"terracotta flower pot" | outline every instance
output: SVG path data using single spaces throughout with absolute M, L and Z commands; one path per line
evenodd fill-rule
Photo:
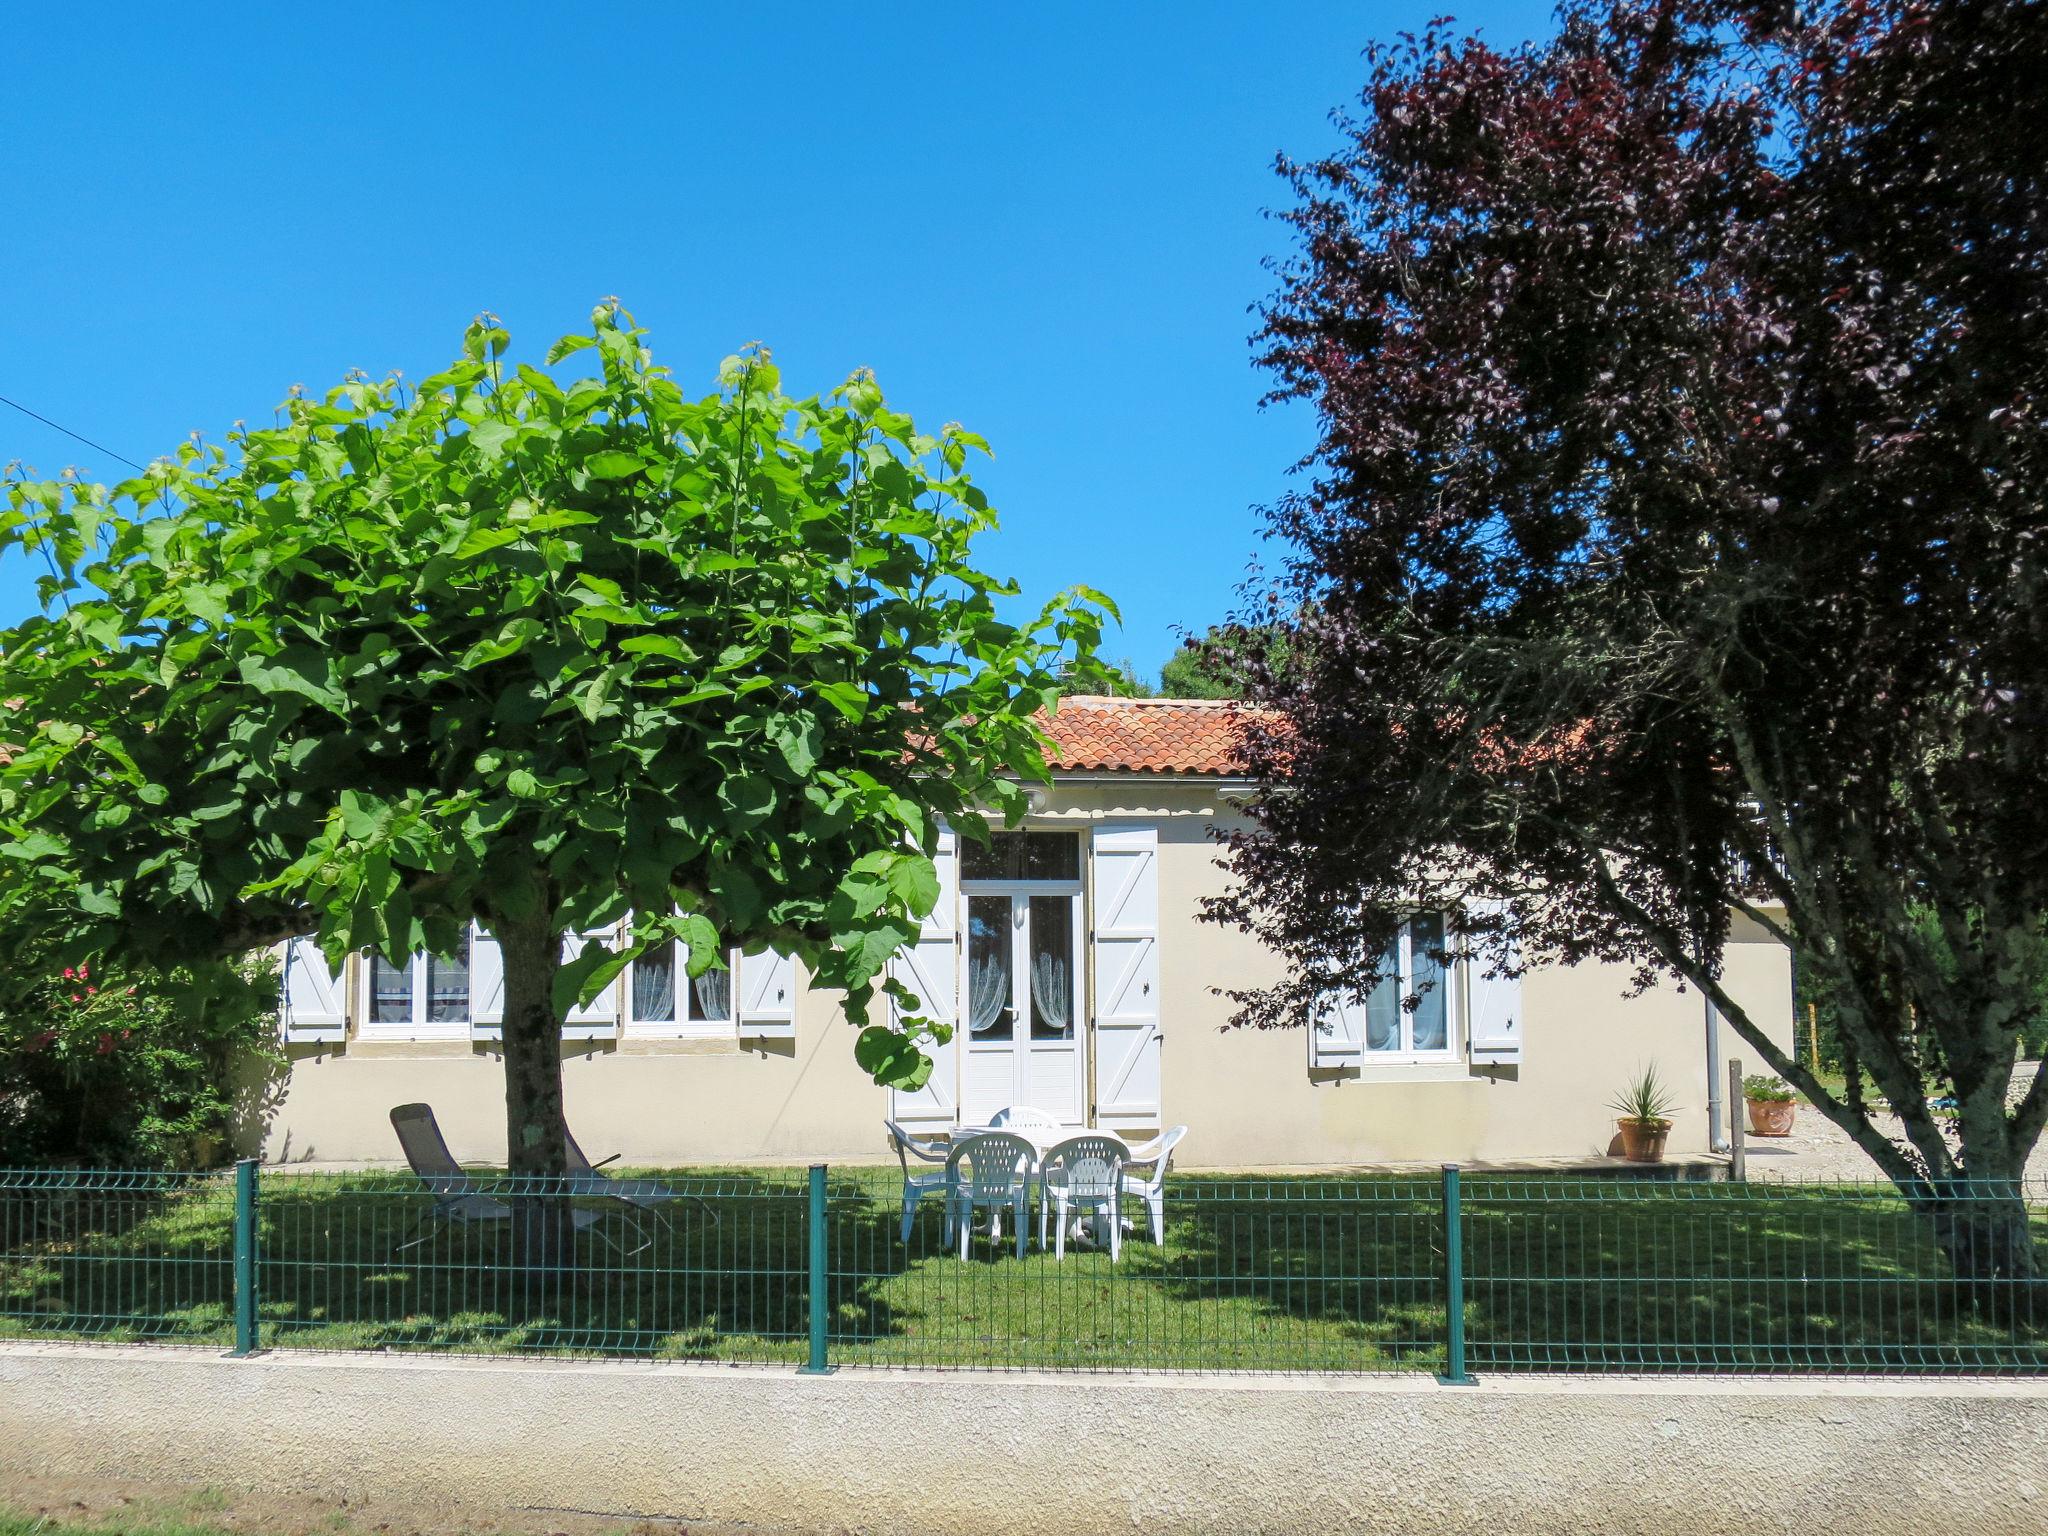
M 1617 1122 L 1621 1137 L 1623 1157 L 1630 1162 L 1653 1163 L 1662 1162 L 1672 1122 L 1667 1119 L 1648 1120 L 1623 1117 Z
M 1763 1137 L 1787 1136 L 1793 1127 L 1796 1105 L 1794 1100 L 1769 1100 L 1747 1099 L 1747 1105 L 1750 1134 Z

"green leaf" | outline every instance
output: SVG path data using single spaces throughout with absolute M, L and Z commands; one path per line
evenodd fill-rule
M 226 592 L 217 586 L 196 583 L 184 587 L 182 594 L 188 609 L 194 616 L 217 629 L 227 622 L 229 611 Z
M 783 713 L 771 717 L 766 728 L 767 737 L 773 743 L 792 772 L 801 778 L 810 775 L 817 767 L 822 739 L 822 732 L 816 719 L 807 715 Z
M 761 821 L 773 812 L 777 798 L 776 786 L 766 775 L 749 771 L 729 774 L 721 780 L 717 791 L 718 799 L 737 820 L 748 825 Z
M 583 460 L 582 467 L 588 478 L 595 480 L 615 480 L 628 478 L 643 473 L 646 467 L 641 458 L 636 454 L 615 450 L 603 450 Z
M 577 956 L 557 969 L 552 998 L 557 1017 L 566 1017 L 572 1008 L 591 1001 L 624 970 L 631 957 L 628 951 L 614 951 L 604 940 L 589 938 L 584 940 Z
M 866 1028 L 857 1036 L 854 1051 L 857 1064 L 880 1085 L 909 1093 L 921 1089 L 929 1079 L 933 1066 L 931 1059 L 923 1054 L 914 1040 L 892 1029 L 878 1025 Z
M 621 641 L 618 647 L 623 653 L 661 655 L 685 663 L 693 662 L 698 659 L 697 654 L 679 640 L 667 635 L 636 635 Z
M 919 854 L 905 854 L 895 859 L 888 872 L 888 880 L 891 890 L 899 896 L 912 914 L 921 918 L 930 912 L 937 903 L 941 891 L 934 862 Z
M 338 715 L 345 715 L 348 709 L 347 695 L 329 681 L 334 658 L 309 646 L 293 646 L 267 659 L 257 656 L 243 657 L 239 669 L 243 680 L 260 692 L 301 696 L 323 705 Z
M 470 441 L 486 460 L 496 460 L 502 456 L 506 447 L 516 434 L 515 426 L 497 420 L 486 420 L 471 428 L 468 435 Z

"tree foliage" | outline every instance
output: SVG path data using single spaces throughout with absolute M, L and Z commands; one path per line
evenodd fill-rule
M 1299 1022 L 1317 989 L 1350 984 L 1411 904 L 1465 906 L 1468 942 L 1499 964 L 1607 959 L 1704 987 L 1761 1058 L 1808 1093 L 1917 1199 L 1951 1177 L 2014 1178 L 2048 1118 L 2048 1077 L 2008 1110 L 2012 1063 L 2048 897 L 2048 609 L 2043 550 L 2048 342 L 2048 10 L 2016 0 L 1859 0 L 1802 10 L 1731 0 L 1571 0 L 1553 37 L 1507 53 L 1441 29 L 1371 52 L 1363 100 L 1329 159 L 1286 164 L 1295 246 L 1265 312 L 1260 344 L 1280 396 L 1313 401 L 1321 431 L 1302 486 L 1270 513 L 1293 562 L 1279 605 L 1303 605 L 1304 665 L 1252 690 L 1286 716 L 1255 748 L 1269 791 L 1232 856 L 1243 892 L 1216 915 L 1252 924 L 1301 963 L 1296 984 L 1246 1001 L 1248 1023 Z M 1760 924 L 1828 975 L 1854 1055 L 1904 1115 L 1904 1144 L 1880 1136 L 1860 1099 L 1829 1097 L 1720 984 L 1722 951 L 1734 920 Z M 1978 1273 L 2033 1272 L 2023 1221 L 1951 1240 Z M 1948 1085 L 1960 1106 L 1953 1135 L 1921 1106 L 1928 1080 Z
M 317 400 L 294 391 L 275 426 L 235 431 L 224 448 L 195 442 L 122 485 L 23 480 L 10 484 L 0 543 L 50 561 L 42 613 L 0 639 L 0 687 L 15 706 L 11 759 L 0 776 L 0 915 L 76 909 L 51 941 L 69 964 L 109 955 L 154 966 L 312 933 L 335 961 L 352 948 L 457 953 L 474 918 L 505 951 L 508 1126 L 515 1170 L 561 1170 L 559 1018 L 649 944 L 681 938 L 698 974 L 733 944 L 794 954 L 864 1022 L 889 956 L 914 936 L 938 889 L 929 855 L 940 816 L 974 833 L 977 812 L 1018 813 L 1024 780 L 1046 778 L 1035 712 L 1053 699 L 1062 666 L 1090 668 L 1103 607 L 1091 593 L 1062 594 L 1025 625 L 996 615 L 1015 588 L 974 565 L 970 546 L 995 518 L 965 466 L 984 441 L 956 425 L 924 434 L 861 372 L 825 398 L 792 399 L 762 350 L 726 359 L 714 393 L 693 399 L 655 362 L 631 317 L 609 303 L 547 355 L 596 365 L 577 380 L 506 358 L 509 335 L 488 315 L 469 328 L 460 360 L 417 386 L 356 375 Z M 857 1054 L 884 1081 L 921 1082 L 918 1004 L 905 995 L 906 1029 L 868 1025 Z M 636 924 L 622 949 L 594 942 L 561 968 L 561 937 L 631 914 Z
M 1268 679 L 1285 674 L 1289 664 L 1291 628 L 1274 620 L 1251 625 L 1231 624 L 1212 626 L 1201 636 L 1191 636 L 1162 666 L 1160 692 L 1165 697 L 1197 699 L 1244 699 L 1249 695 L 1252 674 Z

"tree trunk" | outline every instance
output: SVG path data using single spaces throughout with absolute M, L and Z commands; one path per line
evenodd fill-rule
M 1936 1186 L 1930 1208 L 1938 1243 L 1978 1310 L 2007 1323 L 2029 1323 L 2048 1317 L 2048 1285 L 2033 1236 L 2023 1180 L 2025 1156 L 2015 1159 L 2003 1100 L 2010 1080 L 2010 1068 L 1989 1073 L 1970 1072 L 1959 1086 L 1958 1129 L 1964 1178 Z
M 2020 1185 L 2012 1180 L 1960 1180 L 1941 1188 L 1928 1203 L 1936 1240 L 1974 1310 L 2006 1326 L 2032 1326 L 2048 1320 L 2048 1275 L 2043 1274 L 2030 1223 L 2030 1213 Z
M 503 1036 L 507 1122 L 508 1171 L 513 1175 L 514 1261 L 524 1278 L 529 1305 L 550 1291 L 542 1277 L 569 1267 L 574 1259 L 573 1210 L 566 1181 L 567 1159 L 562 1077 L 561 1025 L 553 1004 L 553 988 L 560 963 L 562 936 L 550 914 L 538 913 L 523 917 L 492 917 L 491 928 L 501 952 L 504 980 Z

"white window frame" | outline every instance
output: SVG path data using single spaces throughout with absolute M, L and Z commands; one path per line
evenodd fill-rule
M 675 1019 L 642 1021 L 633 1012 L 634 974 L 638 961 L 630 962 L 622 974 L 623 992 L 620 1015 L 623 1037 L 629 1039 L 738 1040 L 740 1033 L 740 1014 L 742 1006 L 740 968 L 742 953 L 736 945 L 726 952 L 729 981 L 729 1017 L 724 1020 L 706 1020 L 694 1017 L 696 999 L 687 970 L 688 948 L 680 941 L 671 941 L 676 999 Z
M 1437 988 L 1444 999 L 1445 1041 L 1443 1047 L 1419 1051 L 1413 1046 L 1415 1011 L 1405 1006 L 1415 987 L 1414 978 L 1412 918 L 1403 922 L 1396 940 L 1397 970 L 1397 1010 L 1400 1044 L 1396 1049 L 1374 1049 L 1370 1043 L 1369 992 L 1344 1008 L 1345 1014 L 1356 1019 L 1357 1037 L 1311 1036 L 1311 1059 L 1329 1065 L 1366 1067 L 1455 1064 L 1464 1061 L 1467 1032 L 1464 1014 L 1469 989 L 1466 971 L 1470 961 L 1457 953 L 1453 913 L 1440 914 L 1450 957 Z M 1312 1021 L 1311 1032 L 1320 1026 Z
M 412 1016 L 409 1021 L 379 1021 L 374 1016 L 374 961 L 371 952 L 363 952 L 358 968 L 356 1037 L 367 1040 L 469 1040 L 475 1006 L 473 951 L 466 948 L 465 961 L 471 979 L 462 1018 L 452 1021 L 429 1021 L 426 1017 L 428 999 L 426 968 L 429 957 L 425 952 L 415 952 L 410 958 Z M 465 947 L 471 939 L 466 935 Z

